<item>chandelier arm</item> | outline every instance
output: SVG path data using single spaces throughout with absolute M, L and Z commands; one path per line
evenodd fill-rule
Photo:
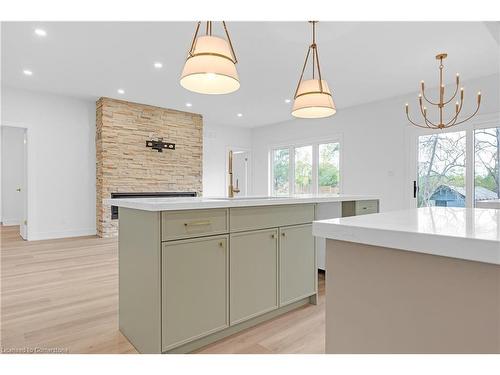
M 452 97 L 447 101 L 442 104 L 445 105 L 446 105 L 450 103 L 456 96 L 458 92 L 459 84 L 460 83 L 457 83 L 456 88 Z
M 476 115 L 480 108 L 480 103 L 478 103 L 476 110 L 468 117 L 458 122 L 454 123 L 454 125 L 457 125 L 463 123 L 467 121 Z
M 196 43 L 197 37 L 201 23 L 201 21 L 198 21 L 194 36 L 193 37 L 190 49 L 188 55 L 191 56 L 192 56 Z
M 429 104 L 436 105 L 436 106 L 440 104 L 439 103 L 435 103 L 429 100 L 426 95 L 425 92 L 425 90 L 421 90 L 422 95 L 423 97 Z
M 436 127 L 438 126 L 429 120 L 428 119 L 426 114 L 424 110 L 421 101 L 419 107 L 422 115 L 424 119 L 425 123 L 428 127 Z
M 231 51 L 232 54 L 234 59 L 234 63 L 237 63 L 238 61 L 234 50 L 230 36 L 228 31 L 227 28 L 225 21 L 222 21 L 222 22 L 225 32 Z
M 297 95 L 304 73 L 310 53 L 311 47 L 308 48 L 308 49 L 304 63 L 300 77 L 295 91 L 294 98 L 295 99 L 296 99 Z
M 456 122 L 460 114 L 463 107 L 463 98 L 461 98 L 460 103 L 458 109 L 455 114 L 451 119 L 445 126 L 448 127 L 456 125 Z
M 410 118 L 408 113 L 406 113 L 408 121 L 413 124 L 413 125 L 418 127 L 427 129 L 431 127 L 427 126 L 426 126 L 418 124 L 411 120 L 411 118 Z

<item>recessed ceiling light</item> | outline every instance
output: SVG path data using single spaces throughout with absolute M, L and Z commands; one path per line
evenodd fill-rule
M 123 94 L 126 92 L 122 89 L 119 89 L 117 90 L 118 94 Z
M 33 74 L 34 73 L 30 70 L 25 70 L 27 69 L 23 70 L 23 73 L 28 76 L 32 76 Z
M 185 105 L 187 107 L 192 107 L 192 103 L 187 102 Z
M 237 117 L 241 117 L 244 115 L 242 113 L 238 113 L 237 116 Z
M 285 99 L 285 103 L 289 103 L 292 101 L 289 99 Z
M 164 66 L 163 65 L 161 62 L 155 62 L 154 65 L 155 68 L 160 69 Z
M 48 34 L 47 33 L 45 30 L 38 28 L 34 30 L 35 34 L 39 36 L 44 37 Z

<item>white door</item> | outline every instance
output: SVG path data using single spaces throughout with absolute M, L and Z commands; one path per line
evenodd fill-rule
M 26 225 L 27 221 L 26 188 L 26 153 L 27 149 L 26 138 L 26 129 L 22 128 L 2 126 L 2 223 L 5 225 L 20 225 L 20 235 L 25 239 L 27 238 L 27 230 Z

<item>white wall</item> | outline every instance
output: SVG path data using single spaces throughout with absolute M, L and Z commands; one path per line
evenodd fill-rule
M 2 87 L 2 125 L 28 128 L 28 213 L 29 231 L 28 236 L 30 240 L 95 234 L 95 102 L 45 93 Z M 219 126 L 206 126 L 204 130 L 203 183 L 205 196 L 221 196 L 226 194 L 226 167 L 227 147 L 234 146 L 251 149 L 251 131 L 247 129 Z
M 225 196 L 227 187 L 226 182 L 228 149 L 231 147 L 237 147 L 247 149 L 251 149 L 252 144 L 251 129 L 223 126 L 204 126 L 204 133 L 203 158 L 203 192 L 204 196 Z M 252 174 L 250 170 L 250 181 Z
M 28 240 L 95 234 L 95 102 L 48 94 L 2 87 L 2 125 L 23 127 L 27 128 L 28 152 Z
M 414 127 L 409 127 L 403 107 L 408 102 L 415 111 L 417 102 L 416 94 L 402 96 L 348 108 L 339 108 L 337 114 L 328 119 L 304 120 L 295 119 L 271 126 L 254 128 L 252 134 L 254 168 L 253 191 L 255 195 L 268 194 L 269 179 L 268 174 L 268 151 L 274 144 L 288 142 L 301 142 L 306 139 L 328 139 L 335 135 L 342 135 L 342 162 L 341 178 L 343 182 L 343 192 L 351 194 L 369 194 L 378 195 L 381 199 L 381 209 L 385 211 L 409 207 L 412 193 L 411 177 L 407 171 L 410 149 L 408 142 L 410 133 L 414 132 Z M 499 75 L 494 75 L 464 82 L 467 105 L 464 109 L 465 113 L 469 112 L 475 101 L 476 92 L 481 89 L 483 96 L 481 114 L 499 112 Z
M 24 215 L 24 191 L 18 193 L 17 188 L 24 189 L 24 168 L 25 162 L 24 133 L 24 129 L 20 128 L 2 126 L 1 133 L 1 150 L 2 154 L 1 163 L 1 193 L 2 211 L 1 222 L 5 225 L 18 225 L 22 222 Z

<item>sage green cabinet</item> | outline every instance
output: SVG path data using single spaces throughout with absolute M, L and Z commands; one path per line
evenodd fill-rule
M 315 244 L 311 224 L 302 225 L 279 228 L 280 247 L 279 245 L 280 263 L 280 306 L 285 305 L 315 293 L 317 288 L 317 274 Z
M 278 229 L 273 229 L 239 233 L 230 235 L 230 324 L 232 325 L 278 308 Z
M 228 304 L 228 293 L 229 289 L 228 278 L 229 255 L 228 250 L 228 235 L 167 242 L 162 244 L 162 343 L 162 352 L 172 348 L 228 327 L 229 323 Z

